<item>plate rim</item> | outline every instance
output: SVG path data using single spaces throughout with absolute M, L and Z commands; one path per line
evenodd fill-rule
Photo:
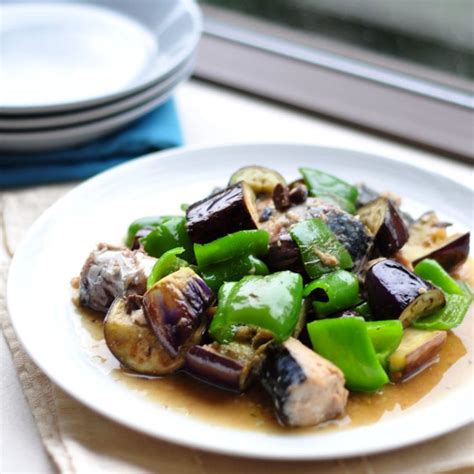
M 45 210 L 35 221 L 26 232 L 11 261 L 7 281 L 6 301 L 12 325 L 23 348 L 32 359 L 48 377 L 51 381 L 59 386 L 67 393 L 80 403 L 111 420 L 128 427 L 156 438 L 189 447 L 215 453 L 226 454 L 238 457 L 277 460 L 322 460 L 347 458 L 391 451 L 430 440 L 472 423 L 474 419 L 473 412 L 461 419 L 453 417 L 449 423 L 445 423 L 442 427 L 417 436 L 409 435 L 395 444 L 388 442 L 381 445 L 365 447 L 363 451 L 347 449 L 343 453 L 323 455 L 276 453 L 269 453 L 241 451 L 236 452 L 229 448 L 213 447 L 203 441 L 183 439 L 179 435 L 159 434 L 154 431 L 131 421 L 119 414 L 111 413 L 105 408 L 96 404 L 86 396 L 80 397 L 62 384 L 48 368 L 43 366 L 30 351 L 23 341 L 22 334 L 18 332 L 16 322 L 12 310 L 12 281 L 15 275 L 17 263 L 25 246 L 41 225 L 56 209 L 63 205 L 77 193 L 81 193 L 83 189 L 101 182 L 135 167 L 140 167 L 142 162 L 176 157 L 193 152 L 212 150 L 218 150 L 222 152 L 226 149 L 238 147 L 245 148 L 272 148 L 281 146 L 307 148 L 321 152 L 327 151 L 348 153 L 364 155 L 373 159 L 378 159 L 391 162 L 392 164 L 417 170 L 442 180 L 472 194 L 472 189 L 458 181 L 425 168 L 417 164 L 404 162 L 393 158 L 346 148 L 328 147 L 305 143 L 283 141 L 281 142 L 261 142 L 231 143 L 211 145 L 197 145 L 182 147 L 162 152 L 155 152 L 105 171 L 85 181 L 67 193 Z M 467 382 L 452 395 L 464 396 L 471 393 L 474 384 Z M 347 431 L 365 430 L 376 423 L 365 426 L 358 427 Z M 198 418 L 191 418 L 192 422 Z
M 39 133 L 70 128 L 87 124 L 108 118 L 127 111 L 154 99 L 164 92 L 168 91 L 170 87 L 176 87 L 187 78 L 189 70 L 193 71 L 196 59 L 196 53 L 194 49 L 191 54 L 184 59 L 170 75 L 161 81 L 133 94 L 105 103 L 92 107 L 59 113 L 41 114 L 30 116 L 11 115 L 7 117 L 0 113 L 0 134 Z M 8 125 L 16 122 L 21 125 L 12 125 Z M 68 119 L 68 123 L 64 123 L 64 118 Z
M 201 10 L 194 0 L 176 0 L 181 3 L 183 8 L 188 12 L 194 25 L 193 31 L 193 35 L 190 39 L 185 52 L 181 55 L 179 60 L 163 74 L 157 74 L 153 78 L 118 92 L 106 94 L 98 97 L 82 100 L 78 100 L 60 104 L 33 106 L 22 106 L 14 107 L 10 106 L 2 107 L 0 104 L 0 115 L 8 115 L 12 116 L 23 115 L 40 115 L 54 113 L 60 113 L 77 111 L 92 108 L 122 99 L 124 99 L 142 91 L 147 88 L 155 85 L 166 78 L 173 73 L 180 64 L 196 49 L 203 30 L 203 18 Z M 108 6 L 91 4 L 94 7 L 98 7 L 102 9 L 111 9 L 117 12 L 117 10 Z M 90 6 L 89 2 L 82 2 L 77 5 L 84 6 Z M 156 41 L 156 31 L 152 29 L 152 33 Z M 35 2 L 27 2 L 21 5 L 35 4 Z M 13 1 L 4 5 L 16 5 Z
M 194 66 L 192 60 L 174 79 L 172 83 L 149 99 L 124 110 L 94 120 L 59 128 L 51 128 L 30 130 L 0 131 L 0 150 L 15 156 L 15 153 L 50 152 L 65 147 L 79 146 L 87 141 L 94 140 L 118 130 L 141 118 L 159 106 L 171 96 L 178 85 L 186 81 L 192 74 Z

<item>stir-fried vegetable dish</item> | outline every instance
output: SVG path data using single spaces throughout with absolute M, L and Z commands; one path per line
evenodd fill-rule
M 141 217 L 129 225 L 124 247 L 101 244 L 87 258 L 79 278 L 79 304 L 104 314 L 104 335 L 108 347 L 125 369 L 148 376 L 172 376 L 179 371 L 194 378 L 196 384 L 205 383 L 239 394 L 254 384 L 262 385 L 280 423 L 289 426 L 310 426 L 343 416 L 349 392 L 378 392 L 387 384 L 401 383 L 435 362 L 449 331 L 461 324 L 473 300 L 470 286 L 451 277 L 452 271 L 465 262 L 469 254 L 469 233 L 448 235 L 448 223 L 440 222 L 434 211 L 415 218 L 402 211 L 400 199 L 390 193 L 379 193 L 363 185 L 352 185 L 321 170 L 301 168 L 301 178 L 289 184 L 277 171 L 250 165 L 233 173 L 227 186 L 186 207 L 185 215 Z

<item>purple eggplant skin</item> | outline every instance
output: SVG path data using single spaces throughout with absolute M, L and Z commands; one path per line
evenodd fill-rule
M 277 183 L 273 190 L 272 197 L 275 208 L 280 211 L 284 211 L 289 208 L 291 204 L 289 188 L 285 185 L 281 183 Z
M 470 250 L 470 233 L 468 232 L 453 237 L 439 247 L 412 262 L 413 266 L 414 266 L 422 260 L 427 258 L 435 260 L 448 272 L 453 270 L 467 260 Z
M 224 356 L 215 351 L 211 350 L 210 345 L 205 346 L 193 345 L 187 352 L 185 358 L 185 368 L 186 372 L 202 381 L 221 388 L 236 392 L 242 391 L 241 384 L 241 375 L 245 366 L 240 362 Z
M 131 250 L 137 250 L 141 248 L 142 246 L 140 242 L 141 239 L 145 237 L 153 231 L 153 229 L 154 228 L 145 226 L 137 231 L 133 240 L 132 247 L 131 245 Z
M 174 373 L 184 365 L 184 357 L 176 358 L 171 357 L 159 342 L 147 323 L 140 307 L 129 312 L 126 298 L 116 298 L 110 308 L 104 321 L 104 338 L 109 349 L 125 368 L 144 375 L 158 376 Z
M 383 224 L 380 229 L 375 240 L 375 245 L 383 256 L 393 256 L 407 241 L 409 236 L 407 227 L 402 217 L 390 200 L 388 200 L 387 211 Z
M 369 187 L 363 183 L 357 184 L 358 192 L 358 198 L 356 204 L 356 210 L 366 205 L 370 202 L 382 196 L 381 194 Z M 411 215 L 406 212 L 402 211 L 397 204 L 397 203 L 392 200 L 391 201 L 396 208 L 405 223 L 409 227 L 416 221 Z
M 288 270 L 305 275 L 306 274 L 299 249 L 297 245 L 292 239 L 290 235 L 287 231 L 282 231 L 280 235 L 269 244 L 269 250 L 264 259 L 271 272 L 274 272 Z
M 203 346 L 195 345 L 190 348 L 185 357 L 185 369 L 187 373 L 204 382 L 217 387 L 234 392 L 239 393 L 245 390 L 251 381 L 253 363 L 252 358 L 256 352 L 249 346 L 243 344 L 231 343 L 234 346 L 240 346 L 250 351 L 250 354 L 245 354 L 243 358 L 241 354 L 237 355 L 230 350 L 230 354 L 225 350 L 219 350 L 223 347 L 216 343 L 204 345 Z
M 387 257 L 393 256 L 407 241 L 409 236 L 407 227 L 402 217 L 390 200 L 384 197 L 380 197 L 370 202 L 358 210 L 358 216 L 371 232 L 374 238 L 375 246 L 381 255 Z
M 207 311 L 215 299 L 213 292 L 206 284 L 194 271 L 187 267 L 184 267 L 160 280 L 145 293 L 142 304 L 145 316 L 157 339 L 172 357 L 176 357 L 192 345 L 200 342 L 207 323 Z
M 289 193 L 289 197 L 291 204 L 295 205 L 302 204 L 307 200 L 308 196 L 308 191 L 307 187 L 303 184 L 299 184 L 290 189 Z
M 189 206 L 186 212 L 186 228 L 190 238 L 193 242 L 203 244 L 214 240 L 225 235 L 242 230 L 250 230 L 257 229 L 259 218 L 255 204 L 255 194 L 248 184 L 244 182 L 240 182 L 236 184 L 228 187 L 223 190 Z
M 367 270 L 365 278 L 365 287 L 367 294 L 367 301 L 375 319 L 379 320 L 394 319 L 400 319 L 405 328 L 415 320 L 431 313 L 445 305 L 444 293 L 438 288 L 414 274 L 398 262 L 387 259 L 383 259 L 374 264 Z
M 215 342 L 204 345 L 194 345 L 186 352 L 185 361 L 185 369 L 187 373 L 204 382 L 234 392 L 242 392 L 248 387 L 260 369 L 265 354 L 266 346 L 270 343 L 271 338 L 265 341 L 259 341 L 258 331 L 252 341 L 240 342 L 235 341 L 228 344 L 219 344 Z

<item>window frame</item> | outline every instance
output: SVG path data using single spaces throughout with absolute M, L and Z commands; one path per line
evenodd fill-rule
M 204 4 L 204 30 L 198 54 L 195 76 L 287 104 L 368 130 L 420 146 L 465 161 L 474 162 L 474 112 L 473 83 L 450 76 L 372 53 L 364 53 L 355 49 L 316 38 L 237 13 Z

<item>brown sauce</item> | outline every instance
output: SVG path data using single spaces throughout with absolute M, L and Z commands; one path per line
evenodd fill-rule
M 99 366 L 114 379 L 125 384 L 133 390 L 150 399 L 177 412 L 202 419 L 209 423 L 259 431 L 288 433 L 288 428 L 281 427 L 276 420 L 268 396 L 258 387 L 253 387 L 247 393 L 238 395 L 220 390 L 181 374 L 160 378 L 146 378 L 126 372 L 108 350 L 103 339 L 102 315 L 82 310 L 78 311 L 77 325 L 83 346 L 92 359 L 99 362 Z M 417 405 L 430 403 L 457 387 L 472 376 L 474 318 L 474 306 L 472 306 L 464 321 L 458 328 L 450 332 L 437 360 L 424 370 L 403 383 L 386 385 L 381 391 L 374 394 L 351 393 L 346 408 L 345 417 L 314 428 L 291 429 L 291 433 L 303 433 L 338 428 L 350 428 L 371 423 L 394 416 L 405 410 L 416 409 Z M 470 259 L 457 274 L 474 287 L 474 260 Z

